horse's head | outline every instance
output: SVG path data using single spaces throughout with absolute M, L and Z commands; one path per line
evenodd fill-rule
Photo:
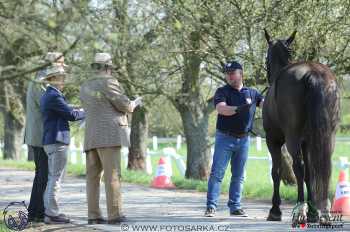
M 269 84 L 273 84 L 272 83 L 275 79 L 274 74 L 279 73 L 277 72 L 285 66 L 289 64 L 291 57 L 291 50 L 290 46 L 292 43 L 295 37 L 296 33 L 296 31 L 293 32 L 291 36 L 287 39 L 282 39 L 272 40 L 266 29 L 264 29 L 265 35 L 266 40 L 268 44 L 268 47 L 266 61 L 266 65 L 268 77 Z

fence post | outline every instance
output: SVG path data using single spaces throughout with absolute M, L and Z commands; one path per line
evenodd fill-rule
M 20 154 L 20 159 L 22 159 L 26 157 L 26 160 L 28 160 L 28 152 L 29 148 L 28 148 L 27 144 L 23 144 L 22 147 Z M 22 156 L 21 152 L 25 153 L 24 154 L 24 156 Z
M 339 163 L 340 169 L 344 170 L 348 168 L 349 168 L 350 164 L 348 160 L 348 157 L 341 156 L 340 158 L 339 156 Z
M 146 158 L 146 173 L 150 175 L 153 173 L 152 167 L 151 156 L 149 153 L 149 149 L 147 147 Z
M 69 159 L 72 164 L 77 164 L 77 148 L 75 144 L 75 139 L 73 138 L 75 137 L 71 138 L 71 140 L 69 148 L 69 153 L 70 159 Z
M 122 147 L 121 150 L 121 154 L 124 160 L 124 167 L 127 168 L 128 162 L 128 148 L 126 147 Z
M 177 150 L 181 149 L 182 141 L 182 136 L 180 135 L 177 136 L 176 150 Z
M 172 162 L 170 154 L 165 154 L 165 158 L 167 162 L 166 163 L 168 167 L 167 170 L 169 176 L 172 176 L 173 175 L 172 166 Z
M 257 151 L 261 151 L 262 149 L 262 140 L 260 136 L 257 136 L 256 139 L 256 145 Z
M 81 163 L 85 165 L 86 163 L 86 155 L 88 155 L 84 152 L 84 148 L 82 143 L 79 144 L 79 150 L 78 148 L 79 153 L 77 154 L 81 155 Z
M 158 150 L 158 141 L 157 136 L 153 136 L 153 140 L 152 138 L 153 142 L 153 150 Z
M 176 163 L 180 173 L 182 176 L 185 176 L 186 168 L 186 166 L 182 158 L 183 157 L 177 156 L 176 159 Z

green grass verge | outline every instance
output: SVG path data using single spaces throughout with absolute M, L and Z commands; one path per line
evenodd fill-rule
M 249 159 L 247 164 L 246 173 L 246 180 L 244 184 L 244 190 L 243 194 L 245 198 L 264 199 L 271 199 L 273 190 L 270 175 L 269 162 L 266 160 L 253 160 Z M 182 177 L 176 165 L 176 162 L 172 161 L 172 169 L 173 173 L 172 180 L 178 189 L 189 189 L 203 192 L 207 192 L 207 181 L 193 180 Z M 145 186 L 149 186 L 153 178 L 153 175 L 148 175 L 142 172 L 126 170 L 123 164 L 122 167 L 122 180 L 125 182 L 140 184 Z M 34 166 L 33 162 L 24 161 L 2 160 L 0 158 L 0 167 L 9 167 L 24 170 L 34 170 Z M 350 146 L 350 142 L 344 141 L 336 141 L 335 151 L 333 155 L 333 161 L 338 161 L 340 156 L 349 156 Z M 76 176 L 85 176 L 85 165 L 82 165 L 82 155 L 78 155 L 77 160 L 78 164 L 67 164 L 67 173 Z M 285 186 L 282 182 L 280 191 L 282 199 L 290 201 L 295 201 L 297 195 L 296 186 Z M 261 151 L 256 150 L 256 142 L 251 142 L 249 153 L 249 156 L 268 157 L 268 151 L 264 142 L 263 142 Z M 332 199 L 333 197 L 339 173 L 339 169 L 335 164 L 333 167 L 330 191 Z M 222 193 L 228 193 L 231 174 L 228 167 L 222 185 Z M 152 156 L 151 160 L 154 174 L 156 170 L 158 161 L 161 155 L 157 156 Z M 172 143 L 167 144 L 160 144 L 158 150 L 159 151 L 166 147 L 175 147 L 176 145 Z M 181 155 L 185 156 L 186 152 L 186 145 L 184 145 L 177 152 Z M 122 164 L 125 163 L 122 159 Z
M 270 200 L 272 195 L 273 190 L 270 175 L 268 161 L 248 160 L 246 171 L 246 180 L 244 184 L 244 189 L 243 194 L 245 198 L 266 200 Z M 172 162 L 173 168 L 173 175 L 172 180 L 178 189 L 196 190 L 202 192 L 207 192 L 207 181 L 203 181 L 190 179 L 186 179 L 179 174 L 176 167 L 175 162 Z M 122 180 L 125 182 L 139 184 L 145 186 L 149 186 L 153 179 L 153 175 L 148 175 L 139 171 L 126 170 L 125 167 L 122 167 Z M 0 166 L 25 170 L 34 170 L 34 166 L 33 162 L 23 161 L 1 160 Z M 296 186 L 285 186 L 282 182 L 280 192 L 282 200 L 291 201 L 295 201 L 297 196 Z M 67 173 L 76 176 L 85 176 L 85 166 L 80 164 L 67 164 Z M 332 199 L 334 194 L 339 172 L 338 168 L 334 166 L 332 174 L 330 192 L 331 194 L 330 199 Z M 228 193 L 231 174 L 228 167 L 222 185 L 222 193 Z M 152 157 L 153 173 L 155 172 L 157 163 L 159 157 Z
M 4 224 L 3 217 L 3 213 L 4 212 L 0 211 L 0 232 L 10 232 L 11 230 L 7 228 L 8 227 Z

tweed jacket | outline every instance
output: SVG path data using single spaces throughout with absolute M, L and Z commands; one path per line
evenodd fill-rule
M 133 111 L 132 104 L 128 97 L 124 95 L 123 90 L 117 80 L 111 76 L 107 75 L 100 75 L 96 74 L 92 79 L 88 80 L 81 86 L 80 93 L 80 98 L 84 109 L 86 113 L 85 136 L 84 143 L 84 151 L 88 151 L 97 148 L 119 146 L 130 146 L 130 130 L 128 124 L 128 119 L 127 115 Z

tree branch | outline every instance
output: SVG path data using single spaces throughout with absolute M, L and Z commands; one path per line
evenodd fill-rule
M 51 65 L 53 63 L 49 62 L 47 62 L 44 64 L 28 70 L 25 70 L 21 72 L 7 76 L 1 77 L 0 80 L 1 81 L 9 80 L 19 78 L 17 77 L 24 76 L 31 73 L 36 72 L 46 67 Z M 82 33 L 81 35 L 76 38 L 76 39 L 69 48 L 64 51 L 61 56 L 58 57 L 57 60 L 59 59 L 71 50 L 74 49 L 78 42 L 81 38 Z M 0 70 L 0 74 L 1 74 L 3 70 Z

